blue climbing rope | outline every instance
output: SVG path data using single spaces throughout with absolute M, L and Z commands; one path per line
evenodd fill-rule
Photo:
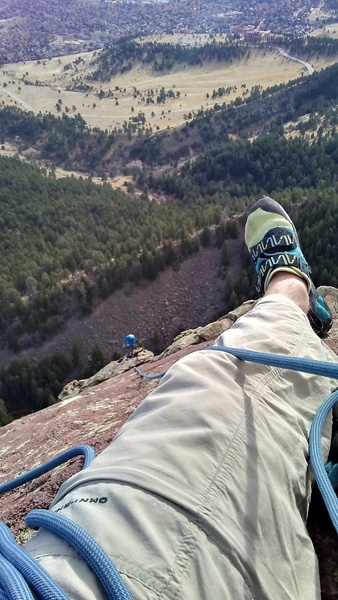
M 272 354 L 263 352 L 216 345 L 204 348 L 203 350 L 211 350 L 223 352 L 230 354 L 242 360 L 276 367 L 284 369 L 302 372 L 338 379 L 338 364 L 329 362 L 303 358 L 271 353 Z M 162 378 L 168 371 L 164 371 L 158 374 L 150 375 L 143 372 L 136 367 L 133 368 L 142 378 L 153 379 Z
M 313 420 L 309 436 L 309 452 L 311 465 L 320 491 L 334 527 L 338 533 L 338 500 L 322 460 L 321 449 L 321 437 L 323 425 L 327 416 L 338 401 L 338 390 L 328 398 L 320 407 Z M 331 378 L 338 379 L 338 364 L 329 362 L 277 354 L 215 345 L 203 349 L 228 353 L 238 359 L 274 367 L 301 372 L 308 373 Z M 134 367 L 140 376 L 149 379 L 154 379 L 163 377 L 166 371 L 156 375 L 149 375 Z
M 6 572 L 0 575 L 0 583 L 6 591 L 10 599 L 16 600 L 16 598 L 34 598 L 31 594 L 31 588 L 35 591 L 40 598 L 49 599 L 54 598 L 60 600 L 67 600 L 66 596 L 62 590 L 44 569 L 20 546 L 16 543 L 15 539 L 7 526 L 2 521 L 0 524 L 0 556 L 5 565 L 11 565 L 12 572 L 10 578 L 14 577 L 14 581 L 22 580 L 20 588 L 16 583 L 14 590 L 9 593 Z M 21 589 L 26 591 L 22 597 Z M 17 594 L 20 589 L 20 595 Z
M 156 379 L 161 378 L 165 375 L 166 371 L 164 371 L 158 374 L 151 375 L 143 373 L 142 371 L 135 366 L 134 369 L 141 377 L 151 380 L 152 379 Z
M 106 592 L 109 600 L 133 600 L 119 572 L 106 553 L 92 537 L 76 523 L 66 517 L 47 510 L 38 509 L 40 510 L 33 510 L 26 516 L 25 521 L 30 528 L 43 527 L 51 531 L 66 540 L 70 545 L 74 547 L 87 563 L 96 575 Z
M 331 520 L 338 533 L 338 499 L 335 492 L 322 460 L 321 447 L 321 438 L 323 426 L 326 418 L 338 401 L 338 391 L 333 392 L 320 407 L 315 416 L 312 422 L 309 438 L 309 452 L 311 464 L 318 487 L 326 505 Z
M 53 458 L 49 461 L 14 479 L 0 486 L 0 495 L 1 495 L 37 478 L 42 475 L 72 459 L 77 456 L 84 455 L 84 460 L 82 469 L 86 468 L 95 456 L 95 452 L 91 446 L 87 445 L 78 445 Z
M 5 523 L 0 523 L 0 600 L 35 600 L 32 591 L 44 600 L 68 600 L 63 591 L 50 576 L 25 550 L 18 546 Z M 70 519 L 47 510 L 33 510 L 24 518 L 29 527 L 43 527 L 50 530 L 64 539 L 78 551 L 96 575 L 107 593 L 109 600 L 133 600 L 119 572 L 106 553 L 88 533 Z M 314 418 L 310 432 L 309 447 L 311 464 L 320 490 L 334 526 L 338 533 L 338 501 L 323 464 L 321 454 L 321 435 L 324 422 L 329 412 L 338 401 L 338 390 L 322 404 Z M 276 354 L 271 354 L 222 346 L 212 346 L 204 349 L 224 352 L 232 355 L 239 359 L 284 369 L 298 371 L 338 379 L 338 364 Z M 70 449 L 44 464 L 9 482 L 0 486 L 0 495 L 36 478 L 76 456 L 84 455 L 84 462 L 82 468 L 86 468 L 95 456 L 95 451 L 89 446 L 81 445 Z M 156 375 L 147 375 L 135 367 L 139 375 L 148 379 L 162 378 L 166 371 Z
M 284 369 L 308 373 L 326 377 L 338 379 L 338 363 L 334 363 L 298 357 L 289 356 L 278 354 L 256 351 L 216 345 L 205 348 L 208 350 L 221 351 L 232 355 L 242 360 L 266 365 Z
M 17 544 L 9 529 L 4 523 L 0 521 L 0 600 L 34 600 L 32 589 L 42 600 L 67 600 L 67 596 L 46 571 L 22 548 Z M 33 510 L 24 518 L 27 526 L 33 528 L 44 527 L 64 539 L 79 552 L 98 578 L 106 592 L 109 600 L 133 600 L 119 572 L 106 553 L 88 533 L 70 519 L 47 510 Z M 5 493 L 46 473 L 56 467 L 79 455 L 84 455 L 82 469 L 86 468 L 95 457 L 95 452 L 93 448 L 87 445 L 79 445 L 68 450 L 42 465 L 37 467 L 13 480 L 0 486 L 0 495 Z

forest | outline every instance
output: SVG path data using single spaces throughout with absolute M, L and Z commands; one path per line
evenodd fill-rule
M 214 40 L 201 46 L 186 47 L 180 44 L 149 42 L 141 43 L 129 38 L 123 38 L 117 43 L 105 48 L 93 62 L 96 68 L 88 77 L 88 81 L 109 81 L 118 74 L 130 70 L 136 61 L 145 64 L 150 64 L 154 72 L 169 71 L 177 64 L 183 64 L 188 66 L 201 65 L 206 61 L 232 62 L 241 58 L 248 52 L 247 46 L 232 42 L 218 42 Z
M 308 36 L 302 37 L 294 36 L 290 36 L 283 39 L 283 46 L 287 47 L 288 51 L 291 55 L 306 57 L 307 60 L 316 55 L 335 56 L 338 50 L 338 40 L 332 37 L 318 36 Z
M 271 195 L 286 207 L 299 230 L 304 252 L 312 266 L 314 283 L 338 286 L 337 240 L 338 222 L 338 139 L 337 126 L 338 64 L 310 76 L 264 92 L 258 88 L 245 100 L 194 117 L 180 129 L 159 135 L 126 136 L 88 128 L 82 117 L 37 115 L 6 107 L 0 108 L 0 143 L 18 139 L 21 149 L 32 147 L 40 152 L 40 156 L 51 161 L 50 167 L 24 162 L 17 158 L 0 157 L 0 300 L 0 343 L 14 353 L 40 343 L 64 327 L 69 317 L 89 314 L 97 304 L 128 282 L 136 284 L 143 279 L 154 280 L 163 269 L 176 264 L 203 246 L 214 244 L 220 249 L 220 267 L 224 275 L 224 313 L 255 294 L 253 271 L 244 247 L 241 258 L 244 272 L 234 279 L 229 262 L 229 239 L 238 235 L 237 223 L 252 202 L 265 193 Z M 105 357 L 99 347 L 93 347 L 89 361 L 81 356 L 75 342 L 69 353 L 47 357 L 39 363 L 17 358 L 9 365 L 0 369 L 0 424 L 54 403 L 65 383 L 71 379 L 88 377 L 113 357 Z M 102 175 L 102 185 L 96 185 L 90 179 L 56 178 L 53 163 Z M 129 193 L 113 190 L 105 180 L 107 175 L 122 168 L 124 174 L 132 175 L 134 183 L 125 188 Z M 284 125 L 294 119 L 296 137 L 285 137 Z M 158 163 L 168 165 L 161 175 L 155 175 L 150 167 Z M 132 159 L 142 159 L 143 167 L 122 166 Z M 166 200 L 161 202 L 150 201 L 150 192 Z M 198 157 L 189 161 L 189 146 Z M 186 158 L 179 168 L 177 160 Z M 119 164 L 114 153 L 121 155 Z
M 338 134 L 330 133 L 309 141 L 301 137 L 290 139 L 278 134 L 263 135 L 253 141 L 228 139 L 213 149 L 202 154 L 193 162 L 187 161 L 177 173 L 156 177 L 142 169 L 133 168 L 135 184 L 144 190 L 140 197 L 113 190 L 109 184 L 96 185 L 89 180 L 70 178 L 56 179 L 53 173 L 15 159 L 1 157 L 0 166 L 1 237 L 0 242 L 0 333 L 5 335 L 10 348 L 15 351 L 33 344 L 38 344 L 59 329 L 71 314 L 87 314 L 92 310 L 94 299 L 107 297 L 127 281 L 137 282 L 143 277 L 152 280 L 167 265 L 190 252 L 189 239 L 193 232 L 220 223 L 223 214 L 243 210 L 252 197 L 300 188 L 309 192 L 322 186 L 335 190 L 338 164 Z M 171 200 L 159 203 L 148 201 L 148 191 L 160 193 Z M 337 285 L 338 267 L 331 266 L 329 283 Z
M 213 243 L 222 249 L 222 267 L 228 266 L 227 239 L 237 235 L 236 221 L 225 222 L 222 215 L 241 214 L 260 194 L 271 194 L 288 209 L 299 230 L 305 254 L 312 265 L 315 284 L 338 285 L 337 242 L 338 218 L 338 185 L 336 179 L 338 156 L 338 135 L 320 136 L 311 143 L 303 138 L 287 139 L 277 134 L 258 137 L 254 142 L 229 140 L 183 166 L 180 173 L 155 178 L 141 170 L 134 172 L 135 184 L 139 177 L 148 189 L 162 192 L 168 201 L 160 203 L 150 202 L 146 194 L 140 198 L 112 190 L 108 184 L 94 185 L 90 180 L 58 179 L 35 166 L 21 162 L 17 159 L 2 158 L 0 162 L 1 242 L 0 318 L 2 339 L 13 351 L 41 341 L 63 326 L 70 314 L 87 314 L 95 304 L 129 280 L 136 283 L 142 278 L 155 279 L 161 270 L 199 249 L 199 245 Z M 90 364 L 83 364 L 75 347 L 72 354 L 46 358 L 40 365 L 31 364 L 28 359 L 17 359 L 0 373 L 3 423 L 10 418 L 52 404 L 66 381 L 78 374 L 82 377 L 90 368 L 103 366 L 105 361 L 99 348 L 93 349 L 94 357 Z M 255 294 L 253 272 L 243 248 L 243 274 L 235 280 L 228 268 L 224 282 L 225 312 Z M 197 230 L 201 231 L 199 239 L 190 235 Z M 217 226 L 212 236 L 210 225 Z
M 87 314 L 91 311 L 95 298 L 105 298 L 127 281 L 137 282 L 141 278 L 154 279 L 159 271 L 172 262 L 181 251 L 179 246 L 174 252 L 173 241 L 184 241 L 182 253 L 188 253 L 188 238 L 194 230 L 215 223 L 220 217 L 220 209 L 211 204 L 205 212 L 199 214 L 192 208 L 173 203 L 157 203 L 148 201 L 147 194 L 138 197 L 113 190 L 109 184 L 96 185 L 89 180 L 70 178 L 56 179 L 52 172 L 49 176 L 37 167 L 16 159 L 2 157 L 0 161 L 0 196 L 1 210 L 0 223 L 2 234 L 0 241 L 0 332 L 7 337 L 7 343 L 12 350 L 39 343 L 58 330 L 71 314 Z

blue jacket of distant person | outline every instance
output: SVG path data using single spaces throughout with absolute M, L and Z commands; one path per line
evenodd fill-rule
M 127 354 L 128 358 L 130 356 L 132 356 L 133 350 L 136 345 L 136 339 L 134 335 L 133 334 L 129 334 L 125 336 L 123 340 L 123 347 L 124 347 L 128 350 Z

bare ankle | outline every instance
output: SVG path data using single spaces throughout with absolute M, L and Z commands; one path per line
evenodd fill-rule
M 299 306 L 304 313 L 307 314 L 309 309 L 309 300 L 308 285 L 306 280 L 299 276 L 290 272 L 278 271 L 271 279 L 266 290 L 265 295 L 278 294 L 284 295 L 291 300 L 298 306 Z

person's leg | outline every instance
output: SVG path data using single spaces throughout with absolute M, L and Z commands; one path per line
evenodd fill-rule
M 84 471 L 76 475 L 62 486 L 51 508 L 71 518 L 87 529 L 111 556 L 124 577 L 135 599 L 215 600 L 246 599 L 312 600 L 320 597 L 316 558 L 305 525 L 309 493 L 307 446 L 310 423 L 317 408 L 330 392 L 330 383 L 325 379 L 245 362 L 223 353 L 206 350 L 192 354 L 177 362 L 167 373 L 155 391 L 146 398 L 109 447 Z M 267 287 L 267 294 L 250 313 L 239 320 L 217 340 L 217 344 L 320 359 L 334 358 L 311 329 L 305 313 L 307 288 L 298 277 L 275 273 Z M 72 550 L 49 534 L 42 532 L 27 547 L 66 589 L 71 598 L 99 599 L 104 597 L 95 580 Z M 298 288 L 299 301 L 289 297 L 291 287 Z M 325 432 L 325 454 L 330 433 L 328 428 Z
M 307 438 L 311 421 L 317 408 L 330 392 L 329 382 L 313 376 L 292 373 L 240 361 L 225 354 L 206 350 L 189 355 L 171 368 L 154 393 L 145 400 L 114 441 L 88 468 L 72 478 L 61 489 L 52 507 L 85 527 L 108 552 L 126 580 L 135 599 L 154 598 L 230 599 L 235 598 L 310 600 L 320 597 L 316 560 L 305 526 L 309 488 L 307 472 Z M 327 358 L 323 344 L 310 328 L 305 315 L 292 301 L 280 295 L 269 295 L 218 340 L 219 344 L 321 359 Z M 42 533 L 28 546 L 73 598 L 98 599 L 103 598 L 88 570 L 83 567 L 74 552 L 48 534 Z

